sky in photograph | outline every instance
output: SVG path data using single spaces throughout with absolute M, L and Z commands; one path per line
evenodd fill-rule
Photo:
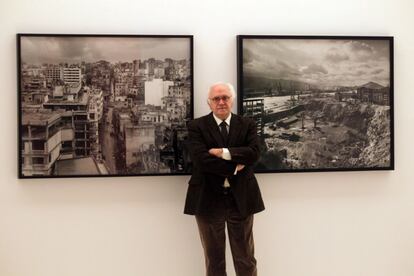
M 41 64 L 46 63 L 57 64 L 63 62 L 71 63 L 90 62 L 95 62 L 101 60 L 105 60 L 112 63 L 121 62 L 131 62 L 137 59 L 144 60 L 150 58 L 155 58 L 161 60 L 168 58 L 178 60 L 185 59 L 189 59 L 190 51 L 189 38 L 141 38 L 119 37 L 28 37 L 22 37 L 21 44 L 21 57 L 23 62 L 30 64 Z
M 243 71 L 246 76 L 256 76 L 276 79 L 295 80 L 323 87 L 361 85 L 371 81 L 385 86 L 389 85 L 389 42 L 382 40 L 344 40 L 290 39 L 243 39 Z

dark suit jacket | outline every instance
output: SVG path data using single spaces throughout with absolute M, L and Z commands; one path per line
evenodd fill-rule
M 193 171 L 189 183 L 184 212 L 185 214 L 196 215 L 208 214 L 211 209 L 220 197 L 220 193 L 225 179 L 227 177 L 231 186 L 232 192 L 239 210 L 242 215 L 247 215 L 259 212 L 265 209 L 258 184 L 253 172 L 253 166 L 259 157 L 259 146 L 256 127 L 253 120 L 233 114 L 231 118 L 228 142 L 226 147 L 225 145 L 216 122 L 212 113 L 204 116 L 190 122 L 188 126 L 189 135 L 188 144 L 191 158 L 193 162 Z M 222 148 L 225 147 L 229 148 L 232 160 L 228 161 L 209 154 L 208 150 L 212 148 Z M 245 168 L 239 172 L 234 177 L 234 172 L 237 164 L 244 164 Z

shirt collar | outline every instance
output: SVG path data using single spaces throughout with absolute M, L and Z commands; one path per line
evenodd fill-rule
M 218 126 L 219 125 L 220 125 L 223 120 L 219 118 L 213 113 L 213 116 Z M 226 122 L 229 127 L 230 125 L 230 123 L 232 114 L 230 113 L 228 117 L 224 120 Z

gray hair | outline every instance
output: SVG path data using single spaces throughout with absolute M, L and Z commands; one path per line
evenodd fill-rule
M 219 82 L 218 82 L 211 85 L 208 90 L 208 95 L 207 102 L 210 103 L 210 101 L 209 97 L 211 92 L 213 88 L 214 87 L 220 85 L 226 86 L 231 94 L 231 98 L 232 96 L 233 100 L 236 99 L 236 93 L 232 84 L 231 83 Z

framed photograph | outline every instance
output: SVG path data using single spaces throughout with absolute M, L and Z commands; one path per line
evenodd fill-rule
M 18 121 L 19 141 L 18 146 L 19 178 L 52 177 L 164 175 L 188 174 L 190 167 L 185 146 L 185 141 L 187 136 L 186 123 L 193 118 L 193 36 L 187 35 L 103 35 L 49 34 L 17 34 L 18 73 Z
M 393 37 L 325 36 L 263 36 L 241 35 L 238 38 L 238 110 L 241 115 L 251 117 L 256 121 L 262 149 L 261 157 L 256 166 L 256 172 L 296 172 L 319 171 L 376 170 L 394 170 L 393 95 Z

